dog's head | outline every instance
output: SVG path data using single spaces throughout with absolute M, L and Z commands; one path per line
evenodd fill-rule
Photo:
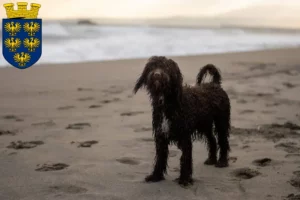
M 145 87 L 152 97 L 156 96 L 167 95 L 181 95 L 182 86 L 183 78 L 180 70 L 177 63 L 171 59 L 169 59 L 163 56 L 153 56 L 147 62 L 143 71 L 141 75 L 137 81 L 133 91 L 136 93 L 141 87 Z

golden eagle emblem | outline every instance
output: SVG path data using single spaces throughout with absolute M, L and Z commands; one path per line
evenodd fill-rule
M 21 40 L 18 38 L 14 38 L 13 37 L 5 39 L 4 43 L 7 49 L 8 47 L 9 49 L 9 51 L 12 52 L 16 52 L 16 51 L 21 45 Z
M 40 27 L 40 24 L 36 22 L 30 21 L 32 22 L 27 22 L 23 25 L 24 31 L 28 33 L 29 36 L 35 36 L 35 33 L 39 31 Z
M 36 38 L 31 37 L 30 39 L 28 38 L 24 39 L 23 43 L 25 48 L 27 48 L 29 52 L 34 52 L 36 48 L 38 48 L 40 44 L 40 40 Z
M 20 32 L 21 28 L 21 24 L 19 22 L 15 22 L 11 21 L 12 22 L 7 22 L 4 26 L 5 31 L 10 33 L 8 34 L 11 36 L 16 36 L 16 33 Z
M 31 58 L 30 54 L 22 52 L 20 53 L 16 53 L 14 56 L 14 61 L 18 63 L 20 67 L 21 66 L 25 66 L 27 62 L 28 63 L 29 62 Z

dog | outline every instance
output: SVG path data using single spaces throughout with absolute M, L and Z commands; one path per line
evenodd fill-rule
M 180 185 L 185 186 L 193 184 L 192 143 L 195 140 L 203 140 L 207 143 L 208 153 L 208 157 L 203 164 L 210 165 L 214 165 L 219 168 L 228 166 L 228 155 L 230 148 L 228 139 L 230 135 L 230 101 L 228 96 L 221 86 L 221 76 L 217 68 L 211 64 L 204 66 L 199 72 L 196 78 L 196 86 L 183 85 L 183 76 L 176 62 L 163 56 L 151 56 L 148 60 L 141 75 L 137 80 L 133 92 L 135 95 L 140 88 L 145 88 L 150 98 L 152 109 L 152 125 L 156 151 L 155 162 L 153 172 L 145 178 L 145 182 L 156 182 L 164 180 L 164 174 L 167 173 L 167 163 L 169 151 L 167 146 L 174 144 L 182 151 L 182 155 L 180 159 L 180 175 L 176 180 Z M 208 72 L 214 79 L 209 83 L 203 83 L 203 80 Z M 217 148 L 218 144 L 220 149 L 219 156 L 217 160 Z M 217 135 L 217 142 L 214 135 Z

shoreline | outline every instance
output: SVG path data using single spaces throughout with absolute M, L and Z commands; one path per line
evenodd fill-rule
M 194 57 L 202 57 L 217 56 L 236 55 L 248 53 L 270 52 L 274 52 L 286 50 L 296 50 L 300 48 L 300 46 L 298 47 L 289 47 L 275 48 L 265 49 L 255 50 L 235 51 L 228 52 L 210 53 L 199 54 L 179 55 L 166 55 L 167 57 L 174 58 Z M 37 67 L 47 67 L 59 65 L 66 65 L 89 64 L 93 64 L 111 62 L 118 62 L 136 60 L 144 60 L 149 58 L 150 56 L 146 57 L 134 58 L 130 58 L 112 59 L 90 61 L 74 62 L 54 63 L 43 63 L 32 66 L 32 67 L 36 66 Z M 14 68 L 14 67 L 6 65 L 7 66 L 0 66 L 0 70 L 3 69 L 10 68 Z

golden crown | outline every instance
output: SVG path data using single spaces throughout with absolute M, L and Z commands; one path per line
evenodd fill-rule
M 27 10 L 27 7 L 28 3 L 26 2 L 18 2 L 17 4 L 18 10 L 14 10 L 14 4 L 12 3 L 8 3 L 4 4 L 4 8 L 6 9 L 6 13 L 8 18 L 19 18 L 32 19 L 36 19 L 38 15 L 39 10 L 41 6 L 40 4 L 32 3 L 31 4 L 31 9 L 29 10 Z

